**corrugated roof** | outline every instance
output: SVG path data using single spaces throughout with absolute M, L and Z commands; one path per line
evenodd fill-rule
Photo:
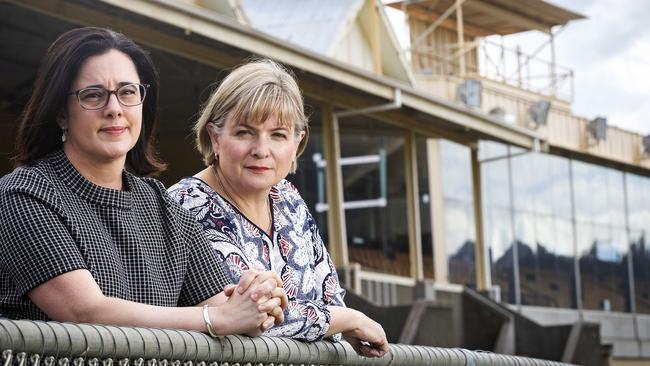
M 466 0 L 463 4 L 463 19 L 465 26 L 473 29 L 476 36 L 485 36 L 495 34 L 505 35 L 532 30 L 547 32 L 554 26 L 566 24 L 570 21 L 585 18 L 585 16 L 541 0 Z M 422 15 L 429 14 L 433 20 L 442 14 L 449 8 L 455 4 L 456 0 L 422 0 L 408 5 L 408 11 Z M 401 10 L 403 1 L 398 1 L 388 5 Z M 451 21 L 456 19 L 452 16 Z
M 321 54 L 327 54 L 339 37 L 339 33 L 346 22 L 353 21 L 359 9 L 363 4 L 363 0 L 275 0 L 271 1 L 265 0 L 240 0 L 240 4 L 250 21 L 253 27 L 271 35 L 288 41 Z

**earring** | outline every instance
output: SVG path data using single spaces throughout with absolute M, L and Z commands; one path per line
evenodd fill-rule
M 62 132 L 61 141 L 63 143 L 65 143 L 67 139 L 67 128 L 62 128 Z

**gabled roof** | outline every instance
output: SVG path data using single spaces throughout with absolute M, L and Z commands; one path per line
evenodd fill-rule
M 252 27 L 272 36 L 282 39 L 315 52 L 331 57 L 335 57 L 337 48 L 355 23 L 358 22 L 369 34 L 371 26 L 367 20 L 364 10 L 368 1 L 374 5 L 376 0 L 258 0 L 239 0 L 241 7 Z M 406 62 L 401 53 L 395 36 L 381 4 L 377 3 L 378 7 L 379 36 L 381 47 L 381 62 L 384 75 L 412 84 L 412 77 Z
M 363 4 L 364 0 L 276 0 L 272 1 L 264 0 L 240 0 L 242 8 L 249 19 L 253 27 L 264 32 L 321 54 L 330 55 L 330 51 L 335 43 L 339 38 L 339 31 L 348 23 L 354 21 L 355 16 Z
M 553 26 L 564 25 L 570 21 L 585 18 L 585 16 L 541 0 L 467 0 L 462 3 L 464 25 L 471 30 L 474 36 L 485 36 L 497 34 L 506 35 L 532 30 L 537 30 L 548 33 Z M 421 0 L 407 4 L 408 12 L 416 16 L 430 16 L 434 20 L 455 4 L 456 0 Z M 397 1 L 387 5 L 401 10 L 404 1 Z

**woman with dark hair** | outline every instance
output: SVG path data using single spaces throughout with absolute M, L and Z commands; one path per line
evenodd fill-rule
M 39 69 L 33 92 L 21 118 L 17 143 L 16 170 L 0 179 L 0 317 L 189 329 L 218 334 L 244 333 L 254 335 L 282 320 L 287 301 L 280 278 L 271 272 L 248 271 L 236 287 L 231 285 L 217 256 L 210 248 L 194 218 L 169 197 L 161 183 L 151 178 L 140 178 L 135 175 L 152 175 L 164 169 L 164 164 L 156 158 L 151 140 L 156 120 L 158 77 L 150 57 L 132 41 L 117 32 L 99 28 L 79 28 L 64 33 L 50 46 Z

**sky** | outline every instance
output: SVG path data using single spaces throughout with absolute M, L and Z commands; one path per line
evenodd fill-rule
M 646 23 L 650 17 L 650 0 L 550 0 L 549 2 L 583 15 L 588 18 L 569 23 L 557 36 L 555 40 L 556 61 L 560 65 L 573 69 L 575 90 L 573 99 L 572 110 L 574 114 L 589 118 L 600 116 L 608 118 L 608 124 L 646 135 L 650 134 L 650 27 Z M 533 31 L 511 36 L 504 37 L 506 46 L 513 47 L 519 45 L 523 52 L 533 52 L 549 38 L 542 33 Z M 400 42 L 408 42 L 403 17 L 400 21 L 399 11 L 386 8 Z M 539 57 L 550 61 L 550 50 L 548 46 L 539 53 Z

